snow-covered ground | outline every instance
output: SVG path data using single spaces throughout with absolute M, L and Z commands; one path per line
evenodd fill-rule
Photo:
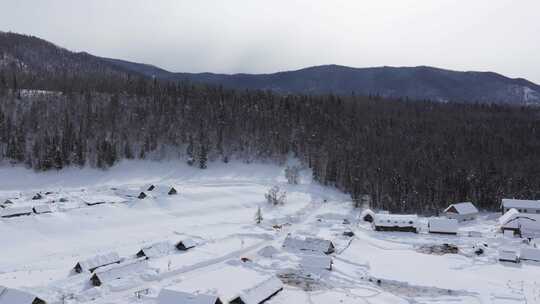
M 502 264 L 497 261 L 497 248 L 504 246 L 520 247 L 519 240 L 504 238 L 496 231 L 496 214 L 484 214 L 479 220 L 461 226 L 458 236 L 383 232 L 374 232 L 368 224 L 357 222 L 358 210 L 353 209 L 348 196 L 336 190 L 311 183 L 308 172 L 303 172 L 300 185 L 286 185 L 282 167 L 268 164 L 212 163 L 207 170 L 196 169 L 179 162 L 147 162 L 133 161 L 122 163 L 107 171 L 87 169 L 68 169 L 58 172 L 37 173 L 21 168 L 0 168 L 0 204 L 9 199 L 12 203 L 7 208 L 48 205 L 53 212 L 12 218 L 0 218 L 0 285 L 30 291 L 53 303 L 141 303 L 154 304 L 161 288 L 172 288 L 189 292 L 216 293 L 228 298 L 272 275 L 278 275 L 285 284 L 284 290 L 269 300 L 269 304 L 304 303 L 540 303 L 540 266 L 530 263 Z M 122 279 L 106 282 L 100 287 L 91 286 L 89 273 L 76 274 L 72 270 L 76 263 L 96 255 L 117 252 L 124 261 L 120 264 L 138 263 L 135 256 L 140 249 L 164 241 L 171 243 L 171 249 L 134 267 L 125 267 Z M 284 250 L 281 246 L 288 233 L 298 237 L 317 237 L 334 241 L 336 249 L 332 271 L 300 267 L 301 253 Z M 287 203 L 282 206 L 268 206 L 263 195 L 275 184 L 287 191 Z M 433 255 L 421 253 L 418 246 L 456 244 L 460 250 L 459 254 Z M 186 252 L 177 251 L 173 245 L 184 239 L 193 239 L 198 246 Z M 475 256 L 472 247 L 481 241 L 488 245 L 485 255 Z M 260 205 L 264 219 L 261 225 L 255 225 L 255 213 Z M 469 237 L 469 231 L 481 232 L 482 236 Z M 172 186 L 178 191 L 178 195 L 167 195 Z M 144 199 L 136 198 L 142 190 L 149 196 Z M 354 231 L 354 237 L 343 236 L 344 231 Z M 156 185 L 154 191 L 146 191 L 150 185 Z M 40 192 L 42 199 L 31 199 Z

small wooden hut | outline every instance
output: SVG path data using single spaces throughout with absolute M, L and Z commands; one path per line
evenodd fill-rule
M 283 290 L 283 284 L 277 277 L 273 277 L 251 288 L 243 291 L 241 295 L 238 296 L 228 303 L 232 304 L 259 304 L 263 303 L 267 301 Z
M 93 272 L 97 269 L 103 267 L 114 264 L 118 264 L 122 261 L 119 256 L 116 252 L 112 252 L 107 254 L 102 255 L 98 255 L 78 262 L 73 269 L 76 273 L 89 272 Z
M 22 216 L 26 216 L 30 215 L 34 212 L 32 207 L 13 207 L 11 208 L 6 208 L 1 210 L 0 216 L 3 218 L 9 218 Z
M 39 297 L 28 292 L 16 289 L 8 288 L 0 286 L 0 304 L 47 304 L 47 302 Z
M 286 237 L 283 246 L 285 249 L 307 253 L 331 254 L 335 251 L 335 247 L 332 241 L 316 238 L 308 237 L 304 239 L 300 238 L 295 238 L 290 235 Z
M 49 205 L 38 205 L 33 207 L 33 211 L 35 214 L 39 214 L 52 213 L 52 211 Z
M 136 255 L 139 258 L 155 258 L 167 255 L 171 250 L 171 245 L 170 243 L 165 241 L 166 242 L 161 242 L 153 244 L 147 247 L 142 248 Z
M 455 219 L 461 222 L 475 220 L 479 213 L 478 209 L 476 207 L 473 203 L 469 202 L 464 202 L 460 203 L 452 204 L 444 210 L 444 214 L 447 218 L 451 219 Z
M 192 239 L 186 239 L 178 242 L 175 247 L 179 250 L 182 251 L 186 251 L 197 246 L 197 243 Z
M 169 289 L 162 289 L 159 294 L 157 300 L 157 304 L 224 304 L 219 297 L 214 295 L 198 294 L 187 293 L 182 291 L 178 291 Z
M 428 222 L 428 225 L 429 233 L 440 234 L 457 235 L 459 224 L 458 225 L 458 220 L 454 219 L 442 218 L 430 218 Z
M 373 224 L 375 231 L 390 231 L 405 232 L 409 232 L 418 233 L 418 216 L 414 214 L 413 215 L 391 214 L 382 214 L 378 213 L 380 214 L 376 214 Z

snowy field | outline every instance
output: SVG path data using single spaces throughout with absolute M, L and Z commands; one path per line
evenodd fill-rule
M 220 295 L 227 300 L 269 276 L 278 275 L 284 283 L 284 289 L 266 303 L 272 304 L 385 303 L 540 303 L 540 265 L 530 263 L 504 264 L 497 261 L 498 248 L 502 246 L 519 246 L 519 240 L 505 238 L 496 230 L 497 214 L 484 214 L 476 221 L 460 226 L 458 236 L 430 235 L 424 231 L 418 234 L 394 232 L 374 232 L 370 225 L 358 221 L 359 210 L 354 210 L 348 196 L 336 190 L 311 183 L 308 172 L 303 172 L 300 185 L 286 185 L 282 167 L 266 164 L 212 163 L 207 170 L 199 170 L 177 162 L 133 162 L 123 163 L 107 171 L 70 169 L 59 172 L 36 173 L 20 168 L 0 168 L 0 202 L 11 201 L 9 208 L 48 206 L 52 212 L 0 219 L 0 285 L 29 291 L 52 303 L 137 303 L 156 304 L 159 292 L 163 288 Z M 297 237 L 316 237 L 333 241 L 335 248 L 332 270 L 302 268 L 302 254 L 281 247 L 288 234 Z M 79 261 L 115 251 L 122 259 L 122 264 L 136 263 L 137 267 L 126 268 L 121 278 L 105 282 L 99 287 L 92 286 L 89 272 L 75 273 L 72 269 Z M 265 202 L 264 195 L 275 184 L 287 191 L 287 203 L 282 206 L 270 206 Z M 170 249 L 139 263 L 135 255 L 143 248 L 159 242 L 172 244 Z M 419 246 L 441 245 L 445 243 L 459 246 L 459 254 L 434 255 L 420 252 Z M 173 244 L 186 239 L 193 240 L 197 246 L 187 251 L 177 251 Z M 472 247 L 480 241 L 488 245 L 485 255 L 475 256 Z M 260 205 L 264 219 L 261 225 L 255 225 L 255 213 Z M 178 191 L 178 195 L 167 195 L 172 186 Z M 148 196 L 143 199 L 136 198 L 143 190 Z M 343 235 L 344 231 L 353 231 L 353 237 Z M 150 185 L 156 186 L 152 191 L 146 191 Z M 471 231 L 476 232 L 475 237 L 468 236 Z M 43 197 L 34 199 L 38 192 Z

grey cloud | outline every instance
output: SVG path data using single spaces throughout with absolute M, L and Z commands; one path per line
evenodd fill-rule
M 359 67 L 389 65 L 398 66 L 428 65 L 459 70 L 491 70 L 513 77 L 525 77 L 540 84 L 540 42 L 537 37 L 540 32 L 540 2 L 536 0 L 458 0 L 349 0 L 324 1 L 320 0 L 282 0 L 266 1 L 244 0 L 213 1 L 207 0 L 114 0 L 75 1 L 71 0 L 2 0 L 0 15 L 0 29 L 35 35 L 76 51 L 84 50 L 98 55 L 154 64 L 173 71 L 192 72 L 210 71 L 228 73 L 246 72 L 259 73 L 294 69 L 307 66 L 332 63 Z

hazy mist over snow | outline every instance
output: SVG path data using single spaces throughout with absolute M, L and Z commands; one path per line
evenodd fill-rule
M 331 63 L 359 67 L 389 65 L 396 66 L 428 65 L 459 70 L 491 70 L 513 77 L 523 77 L 540 83 L 540 44 L 536 38 L 540 30 L 540 2 L 536 0 L 511 1 L 507 0 L 452 1 L 448 0 L 359 1 L 281 0 L 266 2 L 244 0 L 224 1 L 197 1 L 175 0 L 144 1 L 140 0 L 88 1 L 51 0 L 47 1 L 15 0 L 3 0 L 0 12 L 0 30 L 32 34 L 75 50 L 87 51 L 98 55 L 154 64 L 173 71 L 188 72 L 265 73 Z

